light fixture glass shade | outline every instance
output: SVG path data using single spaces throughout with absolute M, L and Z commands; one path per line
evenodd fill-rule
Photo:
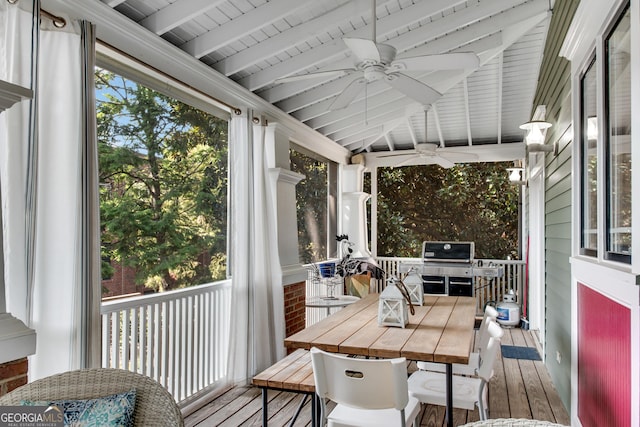
M 527 145 L 544 144 L 545 137 L 542 131 L 547 128 L 551 127 L 551 123 L 543 121 L 534 120 L 523 124 L 520 127 L 520 129 L 527 130 L 528 132 L 525 138 Z

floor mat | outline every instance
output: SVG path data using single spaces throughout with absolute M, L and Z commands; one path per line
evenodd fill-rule
M 506 358 L 520 359 L 533 360 L 542 360 L 536 348 L 530 347 L 516 346 L 506 345 L 502 345 L 502 356 Z

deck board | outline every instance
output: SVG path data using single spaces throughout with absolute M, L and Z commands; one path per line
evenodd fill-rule
M 495 368 L 495 375 L 489 386 L 489 409 L 491 418 L 532 418 L 569 425 L 570 419 L 553 385 L 544 365 L 541 361 L 534 361 L 502 358 L 500 353 Z M 251 386 L 232 388 L 185 418 L 185 427 L 232 426 L 260 426 L 262 417 L 260 388 Z M 269 426 L 287 426 L 303 396 L 298 394 L 271 390 L 269 394 Z M 531 331 L 517 329 L 506 329 L 502 342 L 506 345 L 518 345 L 536 347 L 537 336 Z M 418 417 L 422 427 L 444 426 L 445 407 L 425 405 Z M 454 426 L 478 420 L 478 410 L 470 411 L 454 409 Z M 294 426 L 309 426 L 311 405 L 307 400 Z M 415 370 L 415 363 L 410 363 L 408 367 L 409 372 Z

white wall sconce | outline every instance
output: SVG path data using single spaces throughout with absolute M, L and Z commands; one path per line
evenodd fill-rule
M 520 125 L 520 129 L 527 130 L 527 134 L 525 138 L 525 142 L 527 146 L 528 152 L 551 152 L 556 156 L 558 153 L 558 148 L 557 143 L 550 145 L 545 145 L 545 133 L 542 132 L 551 127 L 551 123 L 539 120 L 533 120 L 531 121 Z
M 509 175 L 509 180 L 512 185 L 526 185 L 527 183 L 525 176 L 525 169 L 521 167 L 513 167 L 506 169 Z

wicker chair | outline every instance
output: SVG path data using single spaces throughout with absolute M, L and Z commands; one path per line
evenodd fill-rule
M 40 379 L 20 387 L 5 395 L 0 398 L 0 405 L 19 405 L 21 400 L 46 400 L 85 399 L 96 398 L 127 391 L 133 388 L 137 389 L 134 413 L 134 426 L 172 426 L 183 427 L 184 423 L 180 410 L 171 394 L 160 384 L 151 378 L 125 370 L 100 368 L 97 369 L 86 369 L 67 372 Z

